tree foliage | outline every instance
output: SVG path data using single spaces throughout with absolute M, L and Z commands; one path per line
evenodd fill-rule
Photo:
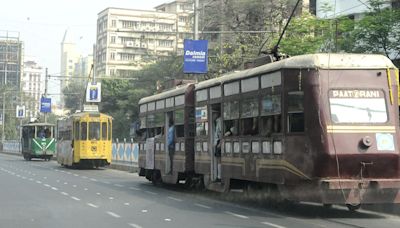
M 69 84 L 68 86 L 63 89 L 64 99 L 65 108 L 69 109 L 71 113 L 75 113 L 76 110 L 80 110 L 82 105 L 83 100 L 85 95 L 85 83 L 81 80 L 72 80 Z
M 156 86 L 158 81 L 162 81 L 177 78 L 185 78 L 182 69 L 182 57 L 172 56 L 147 66 L 142 70 L 136 72 L 132 77 L 133 80 L 119 80 L 117 79 L 103 80 L 102 87 L 102 102 L 100 106 L 100 111 L 109 114 L 114 118 L 113 123 L 113 137 L 121 139 L 128 137 L 131 123 L 138 120 L 138 101 L 142 98 L 156 93 L 157 89 Z
M 398 58 L 400 53 L 400 10 L 395 8 L 385 7 L 386 1 L 378 0 L 371 0 L 370 3 L 372 11 L 366 14 L 357 24 L 354 30 L 354 36 L 357 41 L 355 45 L 354 51 L 365 53 L 377 53 L 386 55 L 389 58 L 393 60 Z

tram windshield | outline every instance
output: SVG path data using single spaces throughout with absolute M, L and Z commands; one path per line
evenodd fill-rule
M 331 114 L 331 118 L 334 123 L 384 123 L 388 120 L 385 100 L 382 91 L 365 91 L 359 90 L 349 91 L 343 90 L 339 91 L 335 91 L 331 92 L 330 104 Z
M 90 122 L 89 125 L 89 139 L 92 140 L 100 140 L 100 122 Z

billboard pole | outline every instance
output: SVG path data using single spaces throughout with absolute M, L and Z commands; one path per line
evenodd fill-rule
M 47 94 L 48 80 L 48 68 L 46 68 L 45 71 L 45 86 L 44 97 L 47 98 Z M 47 123 L 47 112 L 45 112 L 44 115 L 44 122 Z

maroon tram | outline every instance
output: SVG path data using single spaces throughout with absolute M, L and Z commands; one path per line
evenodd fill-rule
M 139 100 L 142 137 L 140 144 L 139 160 L 140 174 L 155 182 L 177 183 L 180 179 L 190 183 L 201 181 L 209 190 L 224 191 L 239 186 L 247 189 L 277 190 L 282 198 L 297 201 L 307 201 L 328 204 L 346 204 L 352 211 L 362 204 L 383 203 L 400 203 L 399 108 L 399 72 L 388 58 L 379 55 L 341 54 L 313 54 L 293 57 L 239 72 L 231 73 L 218 78 L 188 85 Z M 167 144 L 169 118 L 175 119 L 175 152 L 170 160 Z

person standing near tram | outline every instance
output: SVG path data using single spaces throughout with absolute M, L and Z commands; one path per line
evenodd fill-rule
M 214 154 L 216 158 L 217 166 L 217 180 L 221 180 L 221 145 L 222 127 L 222 123 L 221 116 L 219 111 L 218 111 L 216 112 L 215 113 L 215 120 L 214 124 L 215 128 L 213 142 L 214 150 Z
M 174 122 L 172 116 L 169 119 L 169 126 L 167 134 L 167 143 L 169 156 L 170 162 L 170 169 L 168 173 L 171 174 L 172 174 L 173 164 L 173 158 L 175 150 L 175 129 Z

